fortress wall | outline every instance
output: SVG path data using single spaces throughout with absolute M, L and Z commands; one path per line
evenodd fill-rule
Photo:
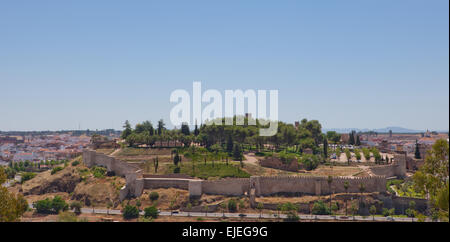
M 344 186 L 345 182 L 348 182 L 349 186 L 347 192 L 350 193 L 356 193 L 360 192 L 360 184 L 364 184 L 365 192 L 386 192 L 386 177 L 333 177 L 331 184 L 329 186 L 327 177 L 310 177 L 291 176 L 287 177 L 259 177 L 259 185 L 256 183 L 256 196 L 262 196 L 272 195 L 280 193 L 302 194 L 317 195 L 323 195 L 333 193 L 342 193 L 346 192 Z
M 407 159 L 406 154 L 394 154 L 394 161 L 392 164 L 386 165 L 376 166 L 370 167 L 371 172 L 376 175 L 378 176 L 382 176 L 391 177 L 396 176 L 400 178 L 402 178 L 406 176 L 406 161 Z
M 83 153 L 83 160 L 88 168 L 97 165 L 107 167 L 108 171 L 114 171 L 116 175 L 126 177 L 126 186 L 120 190 L 120 198 L 122 200 L 129 196 L 140 196 L 144 188 L 148 189 L 161 188 L 176 188 L 189 190 L 191 195 L 197 196 L 203 194 L 227 195 L 240 196 L 249 192 L 251 188 L 255 189 L 255 196 L 265 196 L 283 193 L 298 194 L 323 195 L 332 193 L 342 193 L 346 192 L 344 186 L 345 182 L 349 183 L 348 193 L 360 193 L 360 184 L 363 184 L 365 188 L 364 192 L 386 192 L 386 176 L 399 175 L 406 171 L 406 161 L 401 157 L 396 159 L 395 164 L 384 166 L 373 167 L 375 175 L 382 174 L 382 176 L 368 177 L 334 177 L 330 186 L 327 181 L 328 177 L 298 176 L 263 177 L 255 176 L 248 178 L 231 178 L 212 181 L 206 180 L 206 181 L 182 178 L 162 177 L 144 178 L 141 170 L 134 166 L 118 160 L 112 157 L 103 154 L 99 154 L 91 150 L 85 150 Z
M 143 178 L 144 184 L 144 188 L 146 189 L 167 188 L 176 188 L 181 189 L 188 190 L 189 186 L 189 179 L 182 179 L 170 178 L 172 179 L 166 178 L 167 179 L 161 178 Z
M 202 181 L 202 193 L 208 194 L 227 195 L 232 195 L 239 196 L 243 195 L 247 192 L 249 191 L 250 183 L 250 179 L 248 178 L 230 178 L 228 179 L 224 179 L 213 181 Z

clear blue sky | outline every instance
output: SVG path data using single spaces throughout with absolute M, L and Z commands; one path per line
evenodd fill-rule
M 77 129 L 80 123 L 82 129 L 120 128 L 124 120 L 129 119 L 133 124 L 145 120 L 155 122 L 162 117 L 168 122 L 169 113 L 174 104 L 169 102 L 170 92 L 178 88 L 192 90 L 192 81 L 202 81 L 204 89 L 279 89 L 280 120 L 291 122 L 303 118 L 318 119 L 325 128 L 376 128 L 395 126 L 417 129 L 449 130 L 449 0 L 296 1 L 229 0 L 223 1 L 81 1 L 38 1 L 6 0 L 0 3 L 0 130 L 42 130 Z

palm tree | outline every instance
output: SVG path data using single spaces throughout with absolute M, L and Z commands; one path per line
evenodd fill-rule
M 362 196 L 365 190 L 365 186 L 362 182 L 359 187 L 359 190 L 361 194 L 360 199 L 360 203 L 362 203 Z
M 346 195 L 348 194 L 349 182 L 347 181 L 344 182 L 344 187 Z M 345 196 L 345 201 L 346 215 L 347 217 L 347 199 Z
M 264 205 L 260 202 L 259 204 L 258 202 L 257 208 L 260 212 L 260 219 L 262 216 L 262 210 L 264 207 Z
M 220 205 L 221 209 L 222 207 L 223 217 L 225 217 L 226 203 L 224 202 L 223 201 Z
M 331 185 L 333 181 L 333 179 L 331 175 L 329 176 L 328 177 L 327 182 L 329 187 L 330 195 L 330 200 L 329 204 L 330 210 L 331 211 L 332 196 L 332 192 Z
M 186 209 L 187 207 L 188 213 L 188 218 L 190 216 L 190 212 L 192 208 L 192 204 L 190 203 L 188 203 Z
M 208 209 L 209 209 L 207 204 L 206 206 L 205 204 L 204 208 L 205 212 L 205 216 L 207 217 Z

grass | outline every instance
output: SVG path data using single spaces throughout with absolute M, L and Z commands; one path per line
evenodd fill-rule
M 228 177 L 239 178 L 249 178 L 250 174 L 241 169 L 239 165 L 233 164 L 231 162 L 227 165 L 226 163 L 220 162 L 214 162 L 214 166 L 212 162 L 208 162 L 205 164 L 202 162 L 196 162 L 194 168 L 193 167 L 192 162 L 187 162 L 180 165 L 180 173 L 189 175 L 193 177 L 199 177 L 197 178 L 207 179 L 212 177 L 215 178 L 224 178 Z M 167 171 L 172 173 L 176 166 L 172 164 Z

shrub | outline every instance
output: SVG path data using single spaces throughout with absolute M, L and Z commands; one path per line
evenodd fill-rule
M 29 180 L 35 177 L 36 175 L 36 173 L 30 172 L 25 172 L 22 174 L 22 178 L 21 183 L 25 183 L 24 182 Z
M 231 198 L 228 202 L 228 205 L 227 206 L 229 211 L 232 212 L 236 212 L 237 210 L 237 205 L 236 200 L 232 199 Z
M 331 213 L 329 208 L 324 202 L 320 200 L 320 201 L 315 202 L 312 209 L 312 214 L 317 215 L 330 215 Z
M 126 205 L 123 212 L 123 218 L 125 219 L 129 219 L 138 218 L 139 216 L 139 211 L 137 207 L 129 205 Z
M 69 207 L 67 203 L 58 196 L 55 196 L 52 201 L 48 198 L 47 198 L 43 200 L 36 201 L 33 205 L 37 212 L 37 213 L 48 214 L 57 214 L 61 211 L 67 211 Z
M 152 192 L 149 194 L 149 198 L 151 201 L 155 201 L 159 199 L 159 194 L 156 192 Z
M 157 218 L 159 213 L 156 207 L 154 206 L 150 206 L 152 207 L 148 207 L 144 209 L 144 217 L 148 218 L 150 217 L 155 219 Z
M 52 202 L 52 209 L 53 209 L 55 213 L 59 213 L 60 211 L 64 211 L 68 210 L 69 206 L 60 196 L 55 196 Z
M 173 173 L 180 173 L 180 166 L 179 168 L 178 166 L 174 168 Z
M 64 168 L 62 167 L 56 167 L 51 170 L 51 175 L 52 175 L 62 170 Z
M 314 170 L 318 166 L 320 162 L 319 158 L 315 155 L 307 154 L 303 154 L 301 158 L 300 157 L 300 162 L 302 163 L 306 170 Z
M 106 171 L 106 169 L 102 167 L 100 167 L 94 166 L 91 170 L 93 175 L 94 175 L 95 178 L 101 178 L 105 177 Z
M 81 212 L 82 204 L 79 202 L 72 202 L 70 206 L 70 208 L 74 210 L 74 213 L 78 215 L 82 213 Z
M 77 161 L 73 161 L 71 164 L 72 166 L 76 166 L 80 164 L 80 161 L 76 160 Z
M 37 213 L 45 214 L 49 214 L 53 213 L 52 208 L 52 203 L 50 199 L 49 198 L 45 198 L 47 199 L 37 201 L 33 203 L 33 207 L 35 208 Z

